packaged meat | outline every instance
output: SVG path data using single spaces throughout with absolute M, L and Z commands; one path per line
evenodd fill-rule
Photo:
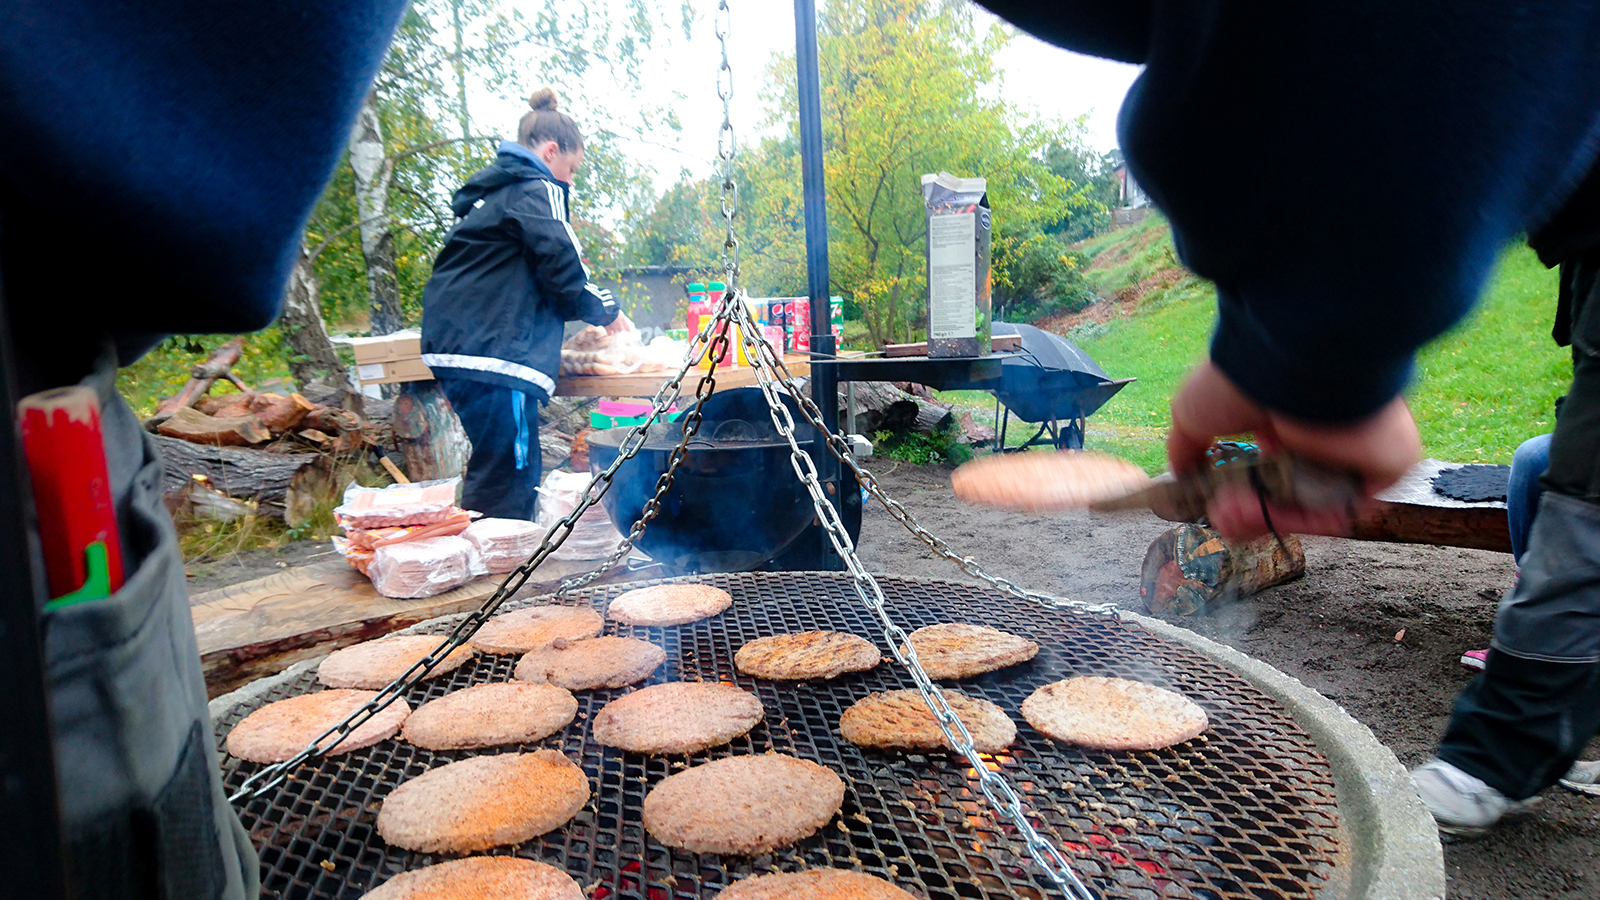
M 485 518 L 471 524 L 460 535 L 475 546 L 489 574 L 503 574 L 511 571 L 531 557 L 540 544 L 544 531 L 535 523 L 527 520 L 496 518 Z
M 376 528 L 437 523 L 449 517 L 456 509 L 456 498 L 460 483 L 459 477 L 441 480 L 392 485 L 384 488 L 366 488 L 352 483 L 345 491 L 342 505 L 333 511 L 347 528 Z
M 586 510 L 561 546 L 552 554 L 552 558 L 567 561 L 605 559 L 624 539 L 608 517 L 601 503 L 595 503 Z M 588 474 L 556 471 L 549 474 L 539 489 L 540 497 L 537 520 L 541 538 L 578 505 L 591 478 Z
M 384 546 L 405 541 L 460 534 L 465 531 L 472 522 L 473 513 L 452 506 L 448 515 L 440 521 L 430 524 L 397 526 L 363 529 L 345 525 L 346 534 L 353 546 L 358 549 L 371 550 Z
M 351 539 L 337 535 L 331 538 L 336 551 L 354 568 L 365 575 L 375 552 L 369 548 L 356 547 Z
M 430 597 L 455 588 L 475 577 L 476 550 L 471 543 L 459 536 L 453 535 L 401 542 L 378 548 L 367 567 L 366 573 L 379 593 L 387 597 L 407 599 Z

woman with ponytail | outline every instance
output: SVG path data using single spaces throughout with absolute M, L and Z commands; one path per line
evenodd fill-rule
M 583 137 L 575 122 L 562 111 L 552 88 L 536 90 L 517 128 L 517 141 L 502 141 L 495 163 L 473 175 L 453 197 L 452 208 L 458 220 L 447 236 L 423 295 L 423 361 L 431 368 L 473 443 L 464 486 L 463 506 L 496 517 L 528 519 L 533 517 L 541 467 L 537 404 L 547 402 L 554 389 L 565 321 L 580 320 L 617 332 L 633 328 L 609 292 L 592 283 L 569 218 L 569 185 L 584 156 Z

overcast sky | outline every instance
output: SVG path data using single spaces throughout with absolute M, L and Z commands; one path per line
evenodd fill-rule
M 710 16 L 716 7 L 710 0 L 695 0 L 701 16 L 688 43 L 678 31 L 672 50 L 656 53 L 647 70 L 646 96 L 655 103 L 672 102 L 684 126 L 681 135 L 664 127 L 649 137 L 654 143 L 634 143 L 641 157 L 655 161 L 658 188 L 675 181 L 681 167 L 698 177 L 708 173 L 716 152 L 716 137 L 722 114 L 715 81 L 720 52 Z M 1071 53 L 1022 35 L 1016 38 L 998 60 L 1004 72 L 1003 97 L 1022 109 L 1052 118 L 1069 119 L 1088 113 L 1089 140 L 1101 152 L 1116 147 L 1115 118 L 1123 98 L 1139 71 L 1138 67 Z M 752 143 L 761 136 L 759 126 L 765 112 L 761 96 L 763 71 L 775 52 L 794 52 L 793 4 L 771 0 L 734 0 L 730 62 L 736 79 L 732 121 L 742 144 Z M 526 107 L 523 99 L 503 99 L 484 94 L 471 99 L 474 119 L 491 129 L 509 132 Z M 558 86 L 564 93 L 605 92 L 612 108 L 627 108 L 630 99 L 598 77 L 587 84 Z M 975 11 L 980 29 L 996 20 L 982 10 Z

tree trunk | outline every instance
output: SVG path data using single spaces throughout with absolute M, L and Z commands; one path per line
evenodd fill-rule
M 299 257 L 292 271 L 279 324 L 281 334 L 294 352 L 289 361 L 290 371 L 303 392 L 308 384 L 321 383 L 339 390 L 341 407 L 362 413 L 362 399 L 358 389 L 329 339 L 320 308 L 320 287 L 308 249 L 302 241 Z
M 393 242 L 393 234 L 388 217 L 388 195 L 394 169 L 385 151 L 374 95 L 369 93 L 362 106 L 348 145 L 351 166 L 354 174 L 354 187 L 362 248 L 367 274 L 371 312 L 371 335 L 382 335 L 400 330 L 404 324 L 398 296 L 398 284 Z
M 434 480 L 462 475 L 472 446 L 437 382 L 433 381 L 404 382 L 394 407 L 393 430 L 405 458 L 407 474 L 413 481 Z
M 318 453 L 300 454 L 275 453 L 262 450 L 209 447 L 159 435 L 155 438 L 164 464 L 164 489 L 169 494 L 185 491 L 196 475 L 204 476 L 208 487 L 231 497 L 258 500 L 260 513 L 284 519 L 291 525 L 306 521 L 317 504 L 334 498 L 336 482 L 331 461 L 326 455 Z

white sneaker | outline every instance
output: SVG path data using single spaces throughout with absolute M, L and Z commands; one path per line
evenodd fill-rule
M 1483 833 L 1507 814 L 1523 811 L 1535 804 L 1538 798 L 1513 801 L 1477 778 L 1448 763 L 1434 759 L 1413 770 L 1411 774 L 1420 795 L 1442 834 L 1460 836 L 1475 836 Z
M 1593 796 L 1600 796 L 1600 760 L 1585 761 L 1581 760 L 1574 763 L 1572 767 L 1558 782 L 1561 786 L 1575 792 Z

